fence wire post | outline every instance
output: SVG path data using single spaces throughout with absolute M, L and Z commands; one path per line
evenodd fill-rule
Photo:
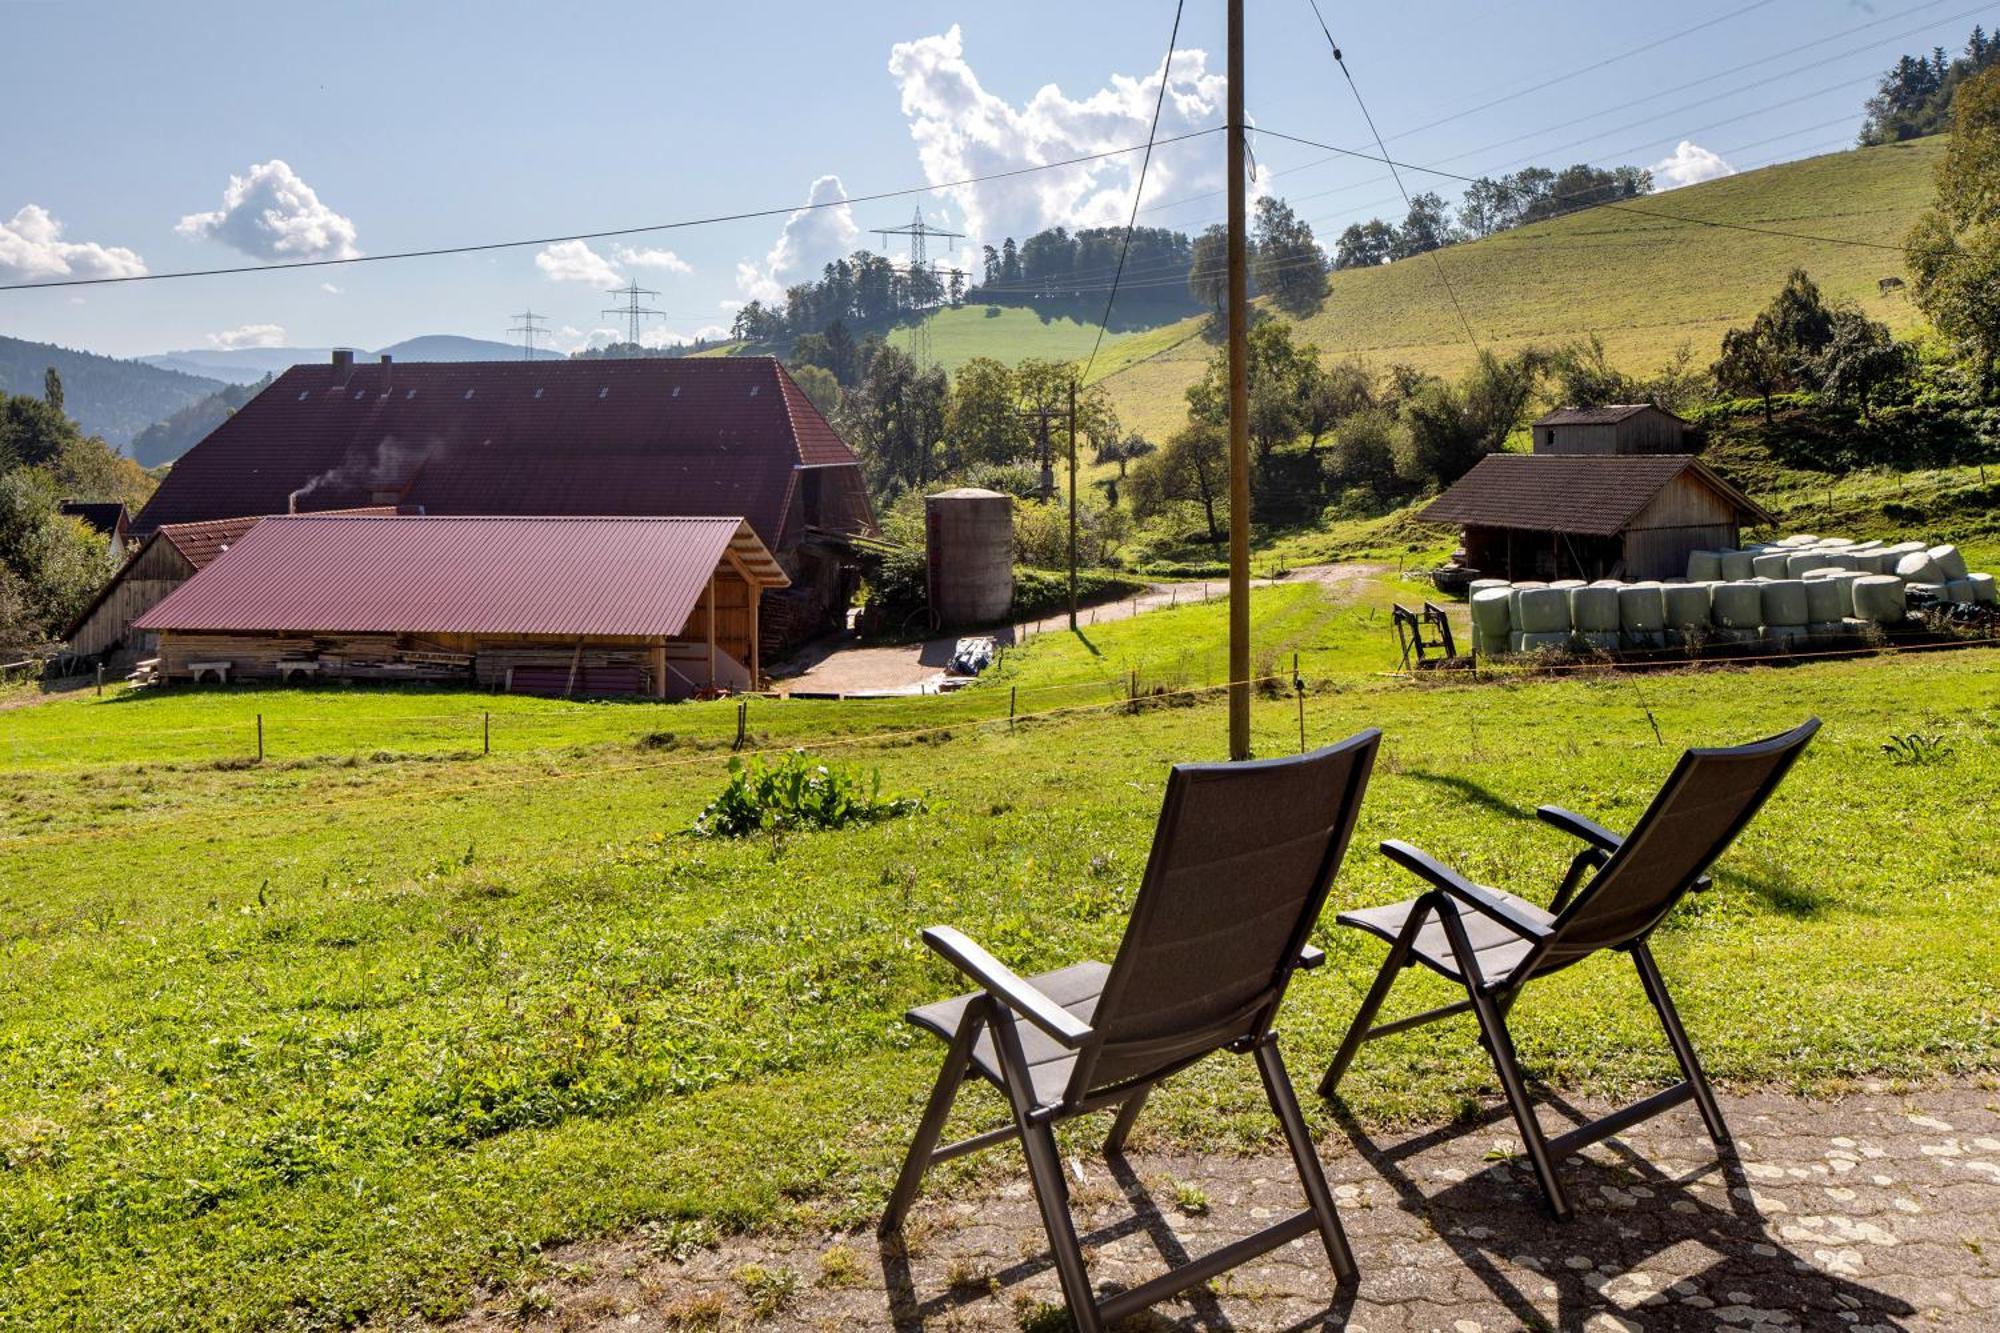
M 483 712 L 483 754 L 489 757 L 491 752 L 490 737 L 490 711 Z
M 103 691 L 104 677 L 104 667 L 101 662 L 97 664 L 95 671 L 96 695 L 101 696 Z
M 739 750 L 743 748 L 746 736 L 748 699 L 739 700 L 735 741 L 733 749 Z
M 1018 686 L 1010 684 L 1008 721 L 1010 733 L 1014 729 L 1015 724 Z
M 265 758 L 264 725 L 262 716 L 260 712 L 256 716 L 257 748 L 257 759 L 260 764 Z

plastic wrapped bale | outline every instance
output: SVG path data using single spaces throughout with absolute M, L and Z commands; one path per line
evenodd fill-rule
M 1762 584 L 1730 582 L 1719 585 L 1713 590 L 1711 612 L 1712 625 L 1720 629 L 1742 631 L 1753 631 L 1762 625 Z
M 1665 586 L 1663 590 L 1663 612 L 1665 626 L 1677 630 L 1708 626 L 1712 612 L 1711 604 L 1713 587 L 1722 585 L 1703 582 Z
M 1967 580 L 1971 587 L 1973 601 L 1978 604 L 1993 605 L 2000 602 L 2000 585 L 1992 573 L 1970 573 Z
M 1913 553 L 1928 551 L 1927 543 L 1916 541 L 1904 541 L 1881 548 L 1887 553 L 1897 558 Z M 1884 572 L 1893 572 L 1893 561 L 1892 569 Z
M 1511 611 L 1511 594 L 1509 589 L 1503 587 L 1483 589 L 1473 592 L 1470 605 L 1470 614 L 1476 639 L 1484 639 L 1487 652 L 1501 651 L 1512 628 Z
M 1760 553 L 1752 558 L 1752 576 L 1774 579 L 1782 579 L 1790 577 L 1790 562 L 1795 552 L 1774 550 Z
M 1691 582 L 1714 580 L 1722 578 L 1722 565 L 1724 557 L 1732 552 L 1697 550 L 1689 554 L 1686 578 Z
M 1566 649 L 1570 642 L 1570 633 L 1565 632 L 1526 632 L 1521 635 L 1521 652 L 1528 653 Z
M 1620 629 L 1630 636 L 1656 635 L 1666 628 L 1664 588 L 1656 582 L 1640 582 L 1622 586 L 1618 591 Z
M 1566 638 L 1571 628 L 1569 591 L 1554 587 L 1524 589 L 1520 594 L 1518 606 L 1513 608 L 1515 625 L 1529 636 L 1555 634 Z
M 1814 621 L 1807 626 L 1807 638 L 1815 642 L 1826 642 L 1843 638 L 1847 632 L 1847 623 L 1844 619 L 1834 621 Z
M 1907 615 L 1907 590 L 1903 581 L 1892 575 L 1865 575 L 1851 584 L 1855 617 L 1879 624 L 1892 624 L 1902 621 Z
M 1876 549 L 1856 553 L 1853 557 L 1858 571 L 1865 574 L 1892 575 L 1895 563 L 1900 557 L 1884 549 Z
M 1615 653 L 1623 646 L 1618 632 L 1602 631 L 1579 632 L 1578 637 L 1590 646 L 1608 653 Z
M 1843 580 L 1830 578 L 1826 579 L 1807 580 L 1804 585 L 1806 595 L 1808 623 L 1821 625 L 1842 619 L 1851 607 L 1851 593 L 1844 594 Z
M 1508 646 L 1510 651 L 1515 654 L 1519 654 L 1525 651 L 1525 635 L 1520 630 L 1513 630 L 1508 637 Z
M 1821 549 L 1791 554 L 1787 560 L 1787 575 L 1794 579 L 1802 577 L 1809 571 L 1828 567 L 1833 564 L 1833 557 Z
M 1845 550 L 1826 552 L 1826 563 L 1819 568 L 1823 569 L 1836 569 L 1858 571 L 1863 568 L 1862 553 Z
M 1748 579 L 1755 573 L 1754 562 L 1756 553 L 1745 551 L 1724 552 L 1721 558 L 1721 581 L 1739 581 Z
M 1946 584 L 1937 582 L 1913 582 L 1906 582 L 1906 595 L 1909 606 L 1916 608 L 1936 606 L 1946 601 Z
M 1616 633 L 1620 627 L 1619 606 L 1619 590 L 1615 587 L 1590 585 L 1569 590 L 1571 622 L 1575 629 L 1587 633 Z
M 1941 584 L 1947 581 L 1942 571 L 1929 552 L 1929 550 L 1904 554 L 1894 566 L 1893 573 L 1907 583 L 1920 584 Z
M 1551 588 L 1565 591 L 1581 587 L 1588 586 L 1587 580 L 1579 579 L 1557 579 L 1547 585 Z
M 1969 578 L 1950 580 L 1945 586 L 1945 599 L 1955 605 L 1969 605 L 1974 601 L 1973 584 Z
M 1828 580 L 1837 588 L 1840 600 L 1841 614 L 1843 618 L 1855 616 L 1853 585 L 1866 575 L 1853 571 L 1840 571 Z
M 1525 591 L 1546 588 L 1547 583 L 1534 581 L 1515 582 L 1510 585 L 1510 620 L 1515 630 L 1519 630 L 1521 623 L 1521 611 L 1520 604 L 1521 596 Z
M 1942 544 L 1928 548 L 1928 555 L 1947 581 L 1961 580 L 1967 577 L 1969 572 L 1967 565 L 1962 555 L 1954 545 Z
M 1816 534 L 1794 534 L 1780 539 L 1775 545 L 1783 547 L 1805 547 L 1817 544 L 1820 539 Z
M 1767 625 L 1764 629 L 1764 636 L 1766 643 L 1774 647 L 1788 649 L 1803 645 L 1807 635 L 1807 627 L 1803 625 Z
M 1473 580 L 1468 586 L 1467 590 L 1468 602 L 1473 595 L 1481 591 L 1496 588 L 1506 588 L 1511 586 L 1508 580 L 1499 578 L 1482 578 Z
M 1802 627 L 1810 620 L 1807 584 L 1803 579 L 1772 580 L 1761 588 L 1762 623 L 1768 626 L 1791 628 Z

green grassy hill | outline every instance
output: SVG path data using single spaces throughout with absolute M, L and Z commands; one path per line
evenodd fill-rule
M 1763 307 L 1792 267 L 1805 266 L 1830 299 L 1848 299 L 1900 331 L 1920 318 L 1903 294 L 1879 295 L 1878 278 L 1903 275 L 1900 254 L 1842 243 L 1897 245 L 1932 195 L 1932 166 L 1944 149 L 1942 137 L 1790 162 L 1654 196 L 1636 208 L 1732 226 L 1697 226 L 1624 210 L 1594 209 L 1437 252 L 1442 269 L 1482 344 L 1502 349 L 1599 334 L 1615 364 L 1638 372 L 1652 371 L 1686 342 L 1698 360 L 1712 359 L 1723 332 Z M 1460 369 L 1473 354 L 1430 256 L 1335 274 L 1323 310 L 1301 323 L 1300 333 L 1333 359 L 1355 356 L 1379 367 L 1402 361 L 1442 374 Z M 1183 389 L 1197 378 L 1212 349 L 1199 335 L 1201 320 L 1188 320 L 1122 338 L 1099 359 L 1099 371 L 1126 422 L 1158 437 L 1184 420 Z M 1744 225 L 1828 238 L 1809 241 L 1732 229 Z
M 970 305 L 936 312 L 930 320 L 931 358 L 952 373 L 974 357 L 990 357 L 1011 365 L 1032 356 L 1056 361 L 1088 357 L 1097 331 L 1094 317 L 1079 319 L 1069 312 L 1049 316 L 1035 310 L 1009 306 Z M 863 327 L 858 332 L 881 332 L 889 344 L 906 351 L 912 348 L 916 327 L 903 324 L 879 329 Z M 767 353 L 770 349 L 732 342 L 704 349 L 693 356 L 730 356 L 748 352 Z M 1151 336 L 1153 330 L 1138 332 L 1112 330 L 1104 338 L 1105 351 L 1130 338 Z

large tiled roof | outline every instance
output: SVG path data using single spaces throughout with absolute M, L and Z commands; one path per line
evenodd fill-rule
M 1487 456 L 1418 515 L 1422 521 L 1443 524 L 1610 536 L 1619 532 L 1671 482 L 1689 472 L 1737 507 L 1746 521 L 1772 522 L 1771 516 L 1692 455 L 1598 455 L 1496 454 Z
M 196 571 L 204 568 L 260 520 L 261 515 L 222 520 L 163 525 L 157 532 L 157 538 L 173 546 Z
M 774 549 L 797 537 L 783 531 L 799 467 L 857 466 L 851 452 L 774 358 L 641 358 L 531 362 L 314 364 L 292 368 L 177 461 L 134 525 L 145 532 L 165 524 L 286 512 L 295 491 L 300 513 L 392 502 L 433 514 L 654 516 L 741 514 Z
M 734 517 L 655 518 L 347 516 L 303 515 L 268 517 L 134 623 L 139 630 L 166 631 L 669 636 L 681 631 L 726 553 L 733 552 L 763 586 L 783 586 L 787 579 L 744 521 Z
M 1594 425 L 1615 424 L 1649 411 L 1658 411 L 1671 418 L 1676 415 L 1649 403 L 1635 404 L 1612 404 L 1590 407 L 1564 407 L 1553 411 L 1536 420 L 1534 426 L 1564 425 Z

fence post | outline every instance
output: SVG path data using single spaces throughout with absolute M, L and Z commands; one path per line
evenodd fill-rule
M 95 668 L 95 675 L 96 695 L 101 696 L 103 691 L 104 677 L 104 666 L 100 661 Z
M 263 763 L 265 756 L 264 723 L 260 712 L 256 716 L 257 746 L 257 759 L 259 763 Z
M 741 750 L 745 743 L 747 720 L 748 698 L 743 698 L 738 704 L 735 742 L 732 749 Z
M 1018 685 L 1010 685 L 1009 702 L 1009 712 L 1008 716 L 1010 733 L 1014 728 L 1015 724 Z
M 490 711 L 483 712 L 483 754 L 489 757 L 491 752 L 490 737 Z

